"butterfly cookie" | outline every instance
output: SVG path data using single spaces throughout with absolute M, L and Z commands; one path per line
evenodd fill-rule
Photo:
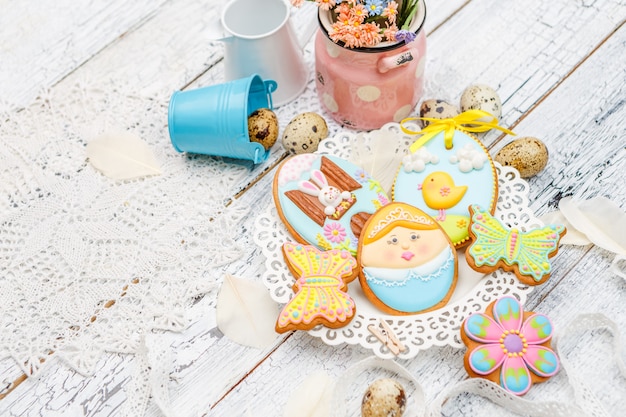
M 471 215 L 469 229 L 471 244 L 466 251 L 465 255 L 468 263 L 474 270 L 485 273 L 490 273 L 500 268 L 514 273 L 522 283 L 533 286 L 544 283 L 550 276 L 552 269 L 549 259 L 557 254 L 559 241 L 566 232 L 566 228 L 562 225 L 548 225 L 541 228 L 536 228 L 525 232 L 515 228 L 508 228 L 486 210 L 477 205 L 470 205 L 469 210 Z
M 330 328 L 337 328 L 347 325 L 352 319 L 356 311 L 355 302 L 347 292 L 347 284 L 356 278 L 357 271 L 355 258 L 346 250 L 333 249 L 328 251 L 322 251 L 312 246 L 286 242 L 282 248 L 285 260 L 290 270 L 297 278 L 292 288 L 295 294 L 282 310 L 276 322 L 275 329 L 279 334 L 292 330 L 309 330 L 320 324 Z

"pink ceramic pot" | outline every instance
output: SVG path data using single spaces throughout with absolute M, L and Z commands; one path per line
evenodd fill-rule
M 355 129 L 366 130 L 376 129 L 388 122 L 399 122 L 409 115 L 421 97 L 423 91 L 426 44 L 426 36 L 423 28 L 426 14 L 424 2 L 420 2 L 419 8 L 410 29 L 418 35 L 410 44 L 385 42 L 371 48 L 345 48 L 329 39 L 328 34 L 331 23 L 330 11 L 319 11 L 318 15 L 320 26 L 315 42 L 316 74 L 316 84 L 318 96 L 323 106 L 332 117 L 341 124 Z

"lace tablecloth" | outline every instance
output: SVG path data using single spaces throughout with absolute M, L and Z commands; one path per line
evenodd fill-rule
M 240 249 L 232 239 L 233 228 L 246 212 L 235 203 L 228 206 L 229 216 L 219 216 L 236 186 L 249 171 L 246 167 L 229 164 L 218 158 L 178 154 L 170 145 L 166 127 L 168 97 L 157 99 L 117 90 L 103 91 L 77 85 L 70 92 L 45 94 L 32 105 L 20 111 L 3 111 L 0 127 L 0 240 L 0 354 L 3 358 L 12 357 L 27 376 L 38 376 L 50 362 L 60 359 L 79 373 L 91 374 L 103 351 L 137 354 L 145 351 L 145 336 L 155 329 L 178 331 L 188 326 L 184 315 L 194 298 L 216 288 L 219 267 L 239 257 Z M 85 158 L 85 145 L 101 133 L 127 130 L 140 137 L 152 148 L 161 167 L 162 175 L 127 181 L 114 181 L 97 172 Z M 128 402 L 130 408 L 147 399 L 148 388 L 144 379 L 134 393 L 140 398 Z

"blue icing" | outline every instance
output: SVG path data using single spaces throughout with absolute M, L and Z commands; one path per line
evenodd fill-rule
M 455 131 L 453 141 L 453 148 L 449 150 L 445 148 L 443 133 L 438 134 L 422 147 L 431 154 L 438 156 L 438 161 L 434 163 L 426 163 L 423 172 L 407 172 L 403 163 L 398 172 L 393 187 L 393 201 L 402 202 L 415 206 L 435 218 L 439 215 L 439 210 L 428 207 L 418 187 L 429 174 L 440 171 L 445 172 L 452 176 L 455 186 L 467 185 L 468 189 L 458 203 L 451 207 L 446 209 L 446 215 L 466 216 L 469 223 L 469 216 L 468 207 L 472 204 L 477 204 L 487 208 L 491 207 L 495 197 L 495 190 L 494 185 L 497 180 L 494 175 L 492 162 L 489 158 L 480 169 L 473 169 L 467 173 L 461 172 L 459 162 L 454 163 L 450 161 L 450 157 L 455 156 L 459 150 L 470 144 L 474 150 L 482 152 L 488 156 L 482 145 L 473 138 L 462 131 Z
M 470 361 L 471 365 L 474 369 L 483 373 L 488 373 L 496 367 L 497 361 L 491 357 L 488 349 L 484 348 L 480 348 L 473 352 L 473 353 L 470 357 Z
M 515 394 L 520 395 L 526 392 L 530 387 L 531 381 L 527 372 L 525 368 L 520 367 L 518 368 L 503 368 L 500 375 L 500 383 L 502 387 Z
M 505 322 L 509 323 L 514 321 L 514 323 L 519 322 L 523 313 L 520 305 L 518 301 L 510 296 L 506 296 L 499 299 L 495 304 L 493 308 L 494 310 L 494 316 L 496 320 L 501 325 Z M 504 329 L 507 330 L 520 330 L 518 329 Z
M 549 375 L 555 372 L 558 367 L 558 360 L 555 354 L 547 350 L 541 350 L 538 355 L 540 359 L 534 362 L 533 363 L 534 367 L 545 375 Z
M 343 159 L 330 155 L 319 155 L 305 154 L 295 156 L 287 160 L 279 169 L 276 175 L 274 186 L 275 192 L 275 202 L 283 216 L 299 237 L 322 250 L 328 249 L 327 245 L 334 249 L 346 249 L 356 255 L 358 239 L 351 230 L 350 220 L 356 213 L 363 212 L 371 214 L 390 200 L 375 180 L 370 177 L 363 169 Z M 311 181 L 311 170 L 320 170 L 323 156 L 335 164 L 355 181 L 359 183 L 360 187 L 350 191 L 356 198 L 356 203 L 346 210 L 339 220 L 326 217 L 322 226 L 313 220 L 296 205 L 285 193 L 294 190 L 299 190 L 299 181 Z M 321 238 L 324 244 L 320 244 Z
M 451 290 L 454 281 L 455 269 L 454 257 L 451 248 L 447 247 L 442 254 L 428 264 L 410 270 L 395 270 L 395 275 L 402 274 L 403 279 L 386 279 L 380 277 L 381 273 L 387 273 L 391 271 L 380 268 L 362 268 L 365 276 L 367 285 L 378 299 L 387 306 L 398 311 L 408 313 L 416 313 L 431 308 L 443 300 Z

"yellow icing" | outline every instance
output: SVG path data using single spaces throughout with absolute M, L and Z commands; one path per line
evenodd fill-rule
M 437 171 L 428 175 L 424 180 L 422 187 L 422 194 L 424 201 L 428 207 L 438 210 L 441 209 L 447 209 L 455 206 L 461 199 L 467 190 L 467 185 L 455 185 L 454 181 L 450 174 L 442 171 Z
M 295 296 L 291 299 L 280 313 L 276 326 L 277 332 L 286 331 L 292 328 L 309 329 L 319 323 L 328 324 L 339 322 L 346 323 L 351 319 L 355 311 L 355 303 L 345 291 L 347 285 L 342 279 L 352 276 L 356 261 L 348 251 L 335 249 L 323 252 L 314 247 L 290 243 L 284 243 L 283 250 L 286 261 L 299 275 L 294 286 Z

